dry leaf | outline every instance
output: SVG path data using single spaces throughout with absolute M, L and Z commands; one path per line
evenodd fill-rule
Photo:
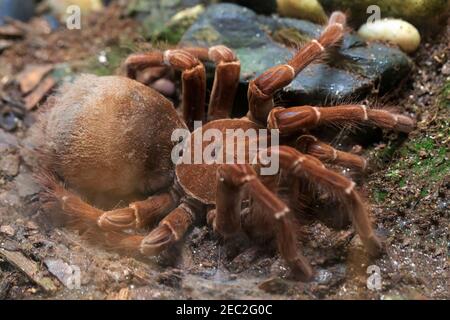
M 17 80 L 20 86 L 21 91 L 23 94 L 27 94 L 32 91 L 49 72 L 53 69 L 53 65 L 29 65 L 21 72 L 17 76 Z
M 24 98 L 24 101 L 26 109 L 29 110 L 33 109 L 50 91 L 56 84 L 56 82 L 54 78 L 50 76 L 47 76 L 36 88 L 34 91 Z

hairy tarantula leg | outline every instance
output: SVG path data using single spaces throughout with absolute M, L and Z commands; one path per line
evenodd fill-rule
M 193 222 L 194 213 L 188 204 L 182 203 L 165 217 L 159 224 L 159 226 L 152 230 L 140 243 L 140 252 L 145 255 L 157 255 L 181 239 Z
M 303 106 L 286 108 L 277 107 L 270 112 L 268 120 L 268 127 L 280 129 L 280 135 L 289 135 L 324 124 L 349 123 L 371 124 L 386 129 L 391 129 L 396 131 L 408 133 L 414 129 L 415 125 L 415 121 L 411 118 L 407 116 L 389 112 L 389 111 L 377 109 L 370 109 L 363 105 L 340 105 L 342 106 L 324 107 Z
M 251 166 L 247 165 L 224 165 L 219 168 L 218 173 L 218 181 L 216 201 L 216 212 L 214 217 L 213 226 L 214 230 L 225 237 L 229 237 L 241 229 L 241 204 L 242 200 L 241 195 L 243 187 L 246 186 L 250 197 L 261 205 L 274 221 L 274 225 L 277 243 L 280 254 L 290 267 L 295 276 L 305 281 L 311 278 L 313 273 L 311 268 L 305 258 L 297 252 L 296 237 L 286 216 L 289 212 L 288 207 L 258 179 L 256 173 Z
M 335 194 L 338 198 L 347 208 L 352 217 L 353 224 L 363 243 L 366 249 L 371 255 L 376 256 L 380 254 L 382 250 L 382 244 L 374 232 L 372 228 L 368 213 L 359 195 L 354 189 L 355 183 L 343 176 L 333 171 L 328 169 L 316 158 L 301 153 L 293 148 L 285 146 L 280 146 L 278 151 L 279 155 L 280 167 L 301 179 L 305 179 L 328 190 L 330 193 Z
M 268 209 L 276 215 L 282 215 L 289 210 L 284 203 L 280 200 L 261 183 L 257 177 L 256 173 L 250 165 L 239 165 L 223 165 L 218 169 L 217 176 L 218 181 L 216 195 L 216 215 L 213 224 L 214 230 L 225 237 L 232 235 L 240 230 L 241 226 L 240 217 L 241 211 L 242 193 L 244 185 L 248 185 L 248 191 L 253 195 Z
M 298 51 L 290 61 L 283 65 L 279 65 L 269 69 L 263 73 L 254 80 L 250 82 L 248 92 L 249 111 L 248 118 L 265 124 L 270 111 L 274 108 L 273 96 L 275 92 L 291 83 L 298 74 L 300 72 L 312 62 L 323 54 L 329 48 L 338 45 L 343 38 L 346 18 L 344 14 L 340 12 L 335 12 L 331 17 L 328 24 L 323 31 L 319 38 L 311 41 Z
M 95 225 L 97 220 L 103 213 L 103 211 L 92 206 L 82 200 L 80 196 L 67 189 L 58 181 L 56 177 L 50 174 L 44 173 L 43 174 L 37 175 L 36 178 L 44 188 L 40 195 L 40 199 L 45 207 L 48 208 L 60 207 L 63 213 L 68 217 L 75 228 L 81 224 L 88 224 Z
M 328 20 L 328 25 L 336 24 L 340 24 L 344 26 L 345 27 L 347 23 L 347 18 L 345 14 L 339 11 L 334 11 L 330 16 Z
M 230 117 L 240 76 L 240 63 L 237 57 L 233 51 L 227 47 L 222 45 L 218 45 L 210 48 L 183 48 L 187 51 L 202 60 L 209 60 L 214 62 L 216 67 L 214 80 L 208 110 L 208 121 L 226 118 Z
M 193 129 L 193 121 L 204 121 L 204 111 L 206 92 L 206 75 L 204 65 L 194 56 L 185 50 L 178 49 L 161 52 L 156 51 L 144 54 L 134 54 L 129 56 L 125 62 L 127 73 L 130 77 L 135 77 L 136 70 L 154 66 L 170 66 L 177 70 L 182 71 L 182 92 L 183 114 L 185 120 L 189 128 Z
M 163 193 L 158 195 L 152 196 L 145 200 L 131 203 L 128 208 L 123 208 L 104 212 L 102 216 L 98 219 L 97 223 L 102 230 L 113 231 L 117 231 L 132 228 L 141 228 L 159 221 L 168 213 L 176 207 L 178 200 L 176 196 L 171 193 Z
M 297 139 L 296 148 L 301 152 L 315 157 L 322 161 L 330 163 L 335 164 L 348 168 L 355 168 L 359 170 L 364 171 L 367 167 L 367 160 L 364 158 L 355 154 L 346 152 L 340 151 L 310 135 L 303 135 Z

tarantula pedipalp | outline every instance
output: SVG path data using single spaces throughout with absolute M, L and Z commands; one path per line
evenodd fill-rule
M 385 128 L 409 133 L 415 122 L 408 117 L 382 110 L 373 110 L 361 105 L 352 105 L 321 108 L 310 106 L 286 108 L 275 107 L 273 101 L 275 92 L 288 84 L 310 63 L 341 41 L 344 32 L 345 16 L 338 12 L 331 16 L 319 39 L 313 40 L 302 48 L 285 64 L 271 68 L 251 82 L 248 91 L 249 114 L 243 119 L 228 119 L 233 103 L 239 78 L 240 64 L 234 53 L 224 46 L 206 48 L 187 48 L 131 55 L 125 62 L 130 78 L 141 68 L 166 65 L 182 71 L 182 92 L 183 114 L 187 127 L 192 128 L 195 120 L 205 121 L 204 108 L 206 90 L 205 69 L 200 60 L 208 59 L 216 62 L 216 72 L 207 117 L 210 121 L 201 128 L 223 131 L 230 129 L 277 129 L 283 138 L 278 146 L 269 146 L 269 151 L 279 157 L 281 169 L 276 176 L 259 179 L 257 172 L 261 165 L 239 164 L 173 164 L 170 156 L 176 142 L 170 140 L 173 130 L 187 128 L 169 102 L 155 91 L 132 80 L 120 77 L 104 77 L 84 76 L 63 90 L 57 99 L 56 104 L 43 119 L 44 144 L 41 150 L 48 169 L 66 183 L 67 189 L 49 177 L 40 179 L 47 188 L 47 196 L 61 204 L 62 209 L 79 228 L 89 228 L 108 245 L 131 250 L 147 255 L 155 255 L 182 239 L 189 227 L 196 221 L 204 220 L 206 214 L 215 231 L 224 236 L 230 236 L 241 229 L 268 238 L 276 238 L 280 253 L 294 273 L 302 280 L 310 279 L 313 272 L 306 260 L 298 251 L 292 222 L 308 205 L 297 206 L 298 201 L 307 201 L 309 194 L 317 189 L 324 190 L 340 205 L 334 215 L 349 215 L 367 250 L 376 256 L 381 250 L 382 246 L 372 229 L 368 213 L 352 181 L 324 166 L 321 161 L 336 163 L 345 166 L 364 168 L 365 160 L 356 155 L 340 151 L 306 134 L 298 140 L 304 154 L 292 147 L 292 138 L 324 124 L 353 122 L 373 124 Z M 125 234 L 122 230 L 148 226 L 159 223 L 147 236 Z M 128 207 L 110 210 L 118 199 L 131 202 Z M 248 207 L 242 210 L 243 197 L 251 199 Z M 83 201 L 79 195 L 88 199 Z

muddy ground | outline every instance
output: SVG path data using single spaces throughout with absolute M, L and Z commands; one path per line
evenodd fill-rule
M 2 90 L 2 108 L 13 108 L 17 118 L 11 131 L 0 129 L 0 299 L 213 299 L 242 299 L 246 298 L 287 299 L 443 299 L 450 297 L 448 279 L 449 215 L 450 71 L 449 52 L 450 26 L 424 39 L 420 50 L 413 56 L 415 67 L 409 79 L 395 92 L 379 100 L 384 104 L 395 105 L 417 117 L 418 127 L 408 137 L 385 132 L 381 141 L 372 145 L 365 153 L 373 165 L 373 169 L 362 181 L 361 192 L 367 196 L 378 233 L 386 240 L 387 253 L 375 261 L 368 258 L 353 230 L 334 231 L 318 223 L 307 227 L 301 246 L 317 272 L 313 282 L 306 284 L 290 280 L 283 263 L 269 246 L 253 246 L 244 240 L 225 245 L 212 234 L 209 228 L 202 226 L 195 227 L 182 245 L 155 259 L 140 259 L 105 250 L 86 241 L 75 232 L 60 226 L 52 226 L 39 206 L 39 189 L 32 179 L 32 155 L 26 150 L 28 130 L 35 120 L 39 107 L 25 112 L 19 102 L 17 88 L 10 83 L 25 66 L 31 64 L 54 64 L 69 74 L 86 71 L 104 74 L 116 72 L 122 58 L 145 44 L 139 35 L 134 21 L 124 18 L 113 9 L 90 17 L 89 27 L 80 32 L 62 30 L 48 34 L 29 30 L 9 48 L 0 54 L 0 71 Z M 371 291 L 367 286 L 369 265 L 379 266 L 381 287 Z M 102 56 L 107 56 L 108 64 L 102 64 Z M 80 284 L 75 281 L 79 269 Z

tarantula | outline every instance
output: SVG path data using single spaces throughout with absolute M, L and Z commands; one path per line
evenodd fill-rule
M 91 234 L 109 246 L 126 249 L 146 255 L 156 255 L 181 240 L 191 226 L 206 219 L 217 233 L 228 239 L 242 229 L 254 236 L 276 240 L 279 252 L 295 275 L 304 282 L 312 277 L 313 272 L 306 259 L 300 254 L 293 225 L 299 216 L 309 210 L 317 199 L 317 192 L 324 192 L 331 196 L 328 201 L 336 206 L 331 226 L 342 227 L 341 222 L 349 217 L 369 254 L 376 255 L 382 251 L 382 244 L 373 231 L 367 210 L 357 191 L 354 182 L 323 165 L 321 161 L 363 169 L 367 163 L 358 155 L 337 150 L 308 134 L 310 129 L 328 124 L 353 122 L 373 125 L 402 132 L 410 132 L 415 124 L 411 118 L 383 110 L 370 109 L 363 105 L 345 105 L 330 107 L 303 106 L 286 108 L 274 106 L 273 95 L 293 80 L 304 68 L 342 40 L 346 18 L 341 12 L 332 14 L 320 37 L 307 43 L 285 64 L 273 67 L 250 82 L 248 90 L 249 111 L 246 117 L 239 119 L 229 119 L 240 75 L 240 64 L 233 51 L 222 45 L 206 48 L 187 48 L 130 55 L 125 62 L 129 77 L 134 78 L 137 71 L 149 67 L 168 66 L 182 71 L 182 106 L 184 123 L 170 102 L 154 90 L 128 78 L 115 76 L 106 77 L 82 76 L 73 84 L 63 87 L 52 108 L 43 116 L 42 127 L 43 136 L 40 151 L 43 165 L 50 174 L 41 175 L 41 181 L 46 188 L 46 200 L 56 201 L 78 229 L 89 229 Z M 268 146 L 269 153 L 277 155 L 281 168 L 276 175 L 262 177 L 257 173 L 265 166 L 262 162 L 235 164 L 174 164 L 171 160 L 171 152 L 177 142 L 170 139 L 174 129 L 192 128 L 194 121 L 204 121 L 209 120 L 201 129 L 213 128 L 224 132 L 228 129 L 277 129 L 282 138 L 279 146 Z M 204 114 L 206 90 L 205 69 L 200 60 L 210 60 L 216 64 L 215 76 L 207 115 Z M 128 234 L 125 230 L 150 226 L 158 225 L 146 236 Z M 114 208 L 118 199 L 130 203 L 128 207 Z

